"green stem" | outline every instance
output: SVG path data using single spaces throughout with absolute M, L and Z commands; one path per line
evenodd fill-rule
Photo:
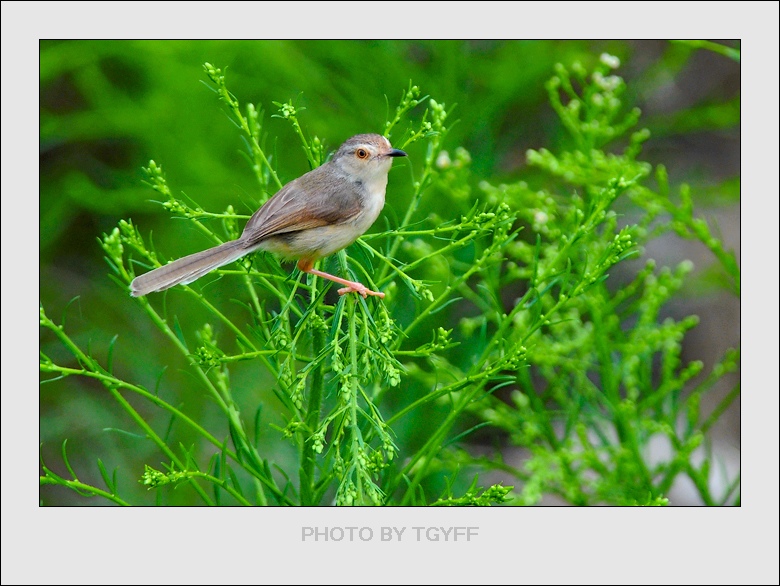
M 351 449 L 354 465 L 362 469 L 355 471 L 357 494 L 354 503 L 360 505 L 364 503 L 363 476 L 361 461 L 361 434 L 358 424 L 357 390 L 360 383 L 358 373 L 357 342 L 355 306 L 358 300 L 355 295 L 355 304 L 347 300 L 349 311 L 349 340 L 350 362 L 350 387 L 349 406 Z
M 311 438 L 319 427 L 323 397 L 324 381 L 324 366 L 323 361 L 319 361 L 312 370 L 310 380 L 309 398 L 303 431 L 301 450 L 300 487 L 301 505 L 306 506 L 316 506 L 316 482 L 314 477 L 316 460 L 316 453 Z M 325 331 L 318 324 L 323 319 L 316 307 L 311 307 L 311 313 L 319 318 L 312 328 L 312 356 L 319 357 L 325 349 Z M 316 292 L 316 285 L 317 279 L 313 279 L 312 292 L 312 303 L 318 304 Z
M 44 466 L 43 469 L 47 476 L 41 476 L 39 480 L 39 485 L 57 485 L 64 486 L 81 494 L 86 492 L 98 496 L 102 497 L 121 506 L 130 506 L 130 504 L 119 497 L 111 493 L 76 480 L 67 480 L 54 475 L 49 469 Z
M 252 504 L 248 501 L 226 481 L 202 472 L 193 471 L 188 473 L 188 476 L 202 478 L 211 482 L 223 489 L 236 499 L 241 505 L 248 506 L 252 506 Z

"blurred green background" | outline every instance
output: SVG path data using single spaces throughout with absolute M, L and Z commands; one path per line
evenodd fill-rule
M 207 246 L 185 222 L 173 221 L 153 200 L 159 197 L 145 183 L 141 169 L 152 159 L 162 166 L 173 193 L 185 193 L 208 211 L 222 211 L 230 203 L 242 214 L 262 195 L 244 156 L 242 138 L 205 82 L 204 61 L 226 70 L 227 85 L 244 107 L 249 101 L 265 109 L 266 149 L 273 154 L 284 183 L 308 170 L 307 162 L 289 122 L 273 118 L 274 102 L 295 102 L 306 135 L 321 137 L 332 150 L 354 133 L 380 132 L 410 80 L 433 98 L 446 104 L 455 123 L 444 148 L 464 147 L 471 153 L 474 185 L 484 178 L 494 183 L 533 177 L 524 160 L 527 148 L 553 148 L 567 139 L 548 102 L 544 85 L 557 62 L 592 64 L 605 52 L 621 58 L 618 73 L 628 81 L 627 103 L 643 109 L 642 125 L 654 134 L 645 147 L 644 160 L 668 166 L 671 185 L 688 182 L 701 212 L 719 227 L 728 249 L 739 247 L 740 63 L 713 52 L 661 41 L 47 41 L 40 44 L 40 301 L 55 321 L 64 315 L 70 335 L 105 363 L 109 345 L 116 333 L 115 366 L 120 376 L 152 386 L 161 369 L 169 364 L 166 384 L 185 383 L 184 362 L 172 362 L 153 327 L 143 321 L 133 300 L 110 279 L 97 239 L 112 230 L 120 219 L 132 219 L 145 236 L 153 232 L 155 247 L 171 259 Z M 95 460 L 100 457 L 107 467 L 142 472 L 142 464 L 158 457 L 140 449 L 137 439 L 103 430 L 129 426 L 116 418 L 114 404 L 100 385 L 73 378 L 40 387 L 40 438 L 44 460 L 53 470 L 64 473 L 60 453 L 62 440 L 68 437 L 68 453 L 82 480 L 101 484 Z M 689 338 L 689 357 L 711 365 L 726 348 L 739 343 L 739 302 L 706 285 L 707 251 L 672 238 L 655 243 L 646 254 L 665 264 L 691 257 L 699 270 L 699 285 L 671 311 L 700 314 L 702 323 Z M 739 405 L 722 419 L 718 435 L 739 466 Z M 94 504 L 60 488 L 42 487 L 42 504 Z M 41 345 L 56 362 L 72 363 L 52 339 L 41 338 Z M 448 202 L 424 200 L 422 212 L 446 213 Z M 409 155 L 412 169 L 425 153 L 414 146 Z M 140 411 L 151 416 L 151 407 L 131 401 Z M 384 213 L 396 213 L 390 197 Z M 278 458 L 291 455 L 280 445 Z M 204 418 L 211 407 L 203 402 Z

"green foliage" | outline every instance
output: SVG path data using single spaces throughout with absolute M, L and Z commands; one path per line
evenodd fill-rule
M 678 293 L 693 265 L 686 260 L 676 267 L 658 267 L 648 260 L 629 283 L 611 291 L 607 275 L 614 266 L 638 254 L 649 239 L 672 229 L 684 237 L 698 239 L 712 251 L 732 281 L 732 292 L 739 293 L 739 272 L 733 253 L 726 252 L 703 220 L 694 218 L 688 186 L 681 187 L 679 205 L 670 195 L 663 166 L 657 169 L 658 191 L 642 185 L 653 169 L 636 158 L 649 132 L 642 130 L 632 133 L 622 154 L 606 153 L 600 148 L 634 127 L 640 115 L 636 109 L 621 115 L 623 80 L 608 74 L 613 62 L 606 57 L 591 75 L 576 63 L 570 71 L 560 65 L 548 86 L 551 102 L 574 139 L 576 150 L 568 152 L 528 151 L 528 161 L 578 189 L 565 198 L 544 190 L 533 190 L 524 183 L 485 188 L 489 201 L 509 202 L 521 221 L 532 229 L 536 240 L 515 243 L 511 252 L 520 262 L 514 272 L 528 289 L 505 318 L 513 321 L 512 331 L 497 319 L 495 328 L 512 333 L 503 340 L 527 346 L 524 368 L 518 370 L 508 402 L 492 395 L 470 406 L 479 419 L 506 432 L 512 444 L 528 449 L 532 455 L 522 468 L 510 470 L 523 484 L 519 502 L 533 505 L 545 494 L 553 493 L 574 504 L 646 504 L 662 498 L 679 474 L 689 475 L 707 505 L 733 502 L 733 489 L 722 495 L 712 495 L 708 487 L 709 457 L 698 467 L 691 463 L 691 453 L 702 444 L 711 422 L 700 413 L 700 401 L 715 379 L 738 368 L 740 351 L 730 349 L 705 380 L 690 384 L 703 370 L 702 362 L 683 363 L 680 341 L 699 321 L 694 315 L 683 319 L 661 318 L 661 309 Z M 629 197 L 646 212 L 637 224 L 621 226 L 614 208 L 617 197 Z M 650 463 L 647 449 L 654 435 L 668 440 L 673 454 L 667 461 Z M 723 400 L 716 410 L 719 414 L 739 395 L 738 385 Z M 507 468 L 498 461 L 482 459 L 480 463 Z
M 354 504 L 451 505 L 534 504 L 551 493 L 572 504 L 666 505 L 666 494 L 680 474 L 690 477 L 705 504 L 733 503 L 739 488 L 738 476 L 724 494 L 712 494 L 709 481 L 712 456 L 695 465 L 691 454 L 707 442 L 712 424 L 739 395 L 738 385 L 705 417 L 700 402 L 718 379 L 739 367 L 739 350 L 731 350 L 707 373 L 702 362 L 684 362 L 680 344 L 697 319 L 664 317 L 663 309 L 681 290 L 692 267 L 687 261 L 668 268 L 647 260 L 620 286 L 609 277 L 625 266 L 636 266 L 647 243 L 668 231 L 703 243 L 720 263 L 730 292 L 739 296 L 739 270 L 734 256 L 694 212 L 690 188 L 670 189 L 665 169 L 639 160 L 650 131 L 635 128 L 641 113 L 624 105 L 626 83 L 614 73 L 617 59 L 605 54 L 592 68 L 558 65 L 547 87 L 550 102 L 571 139 L 568 150 L 531 150 L 526 155 L 543 186 L 482 181 L 476 187 L 471 154 L 463 147 L 448 152 L 453 108 L 428 97 L 410 82 L 382 129 L 397 148 L 420 154 L 392 171 L 389 190 L 409 194 L 404 214 L 385 214 L 387 224 L 324 262 L 388 294 L 384 300 L 335 295 L 329 284 L 288 269 L 273 256 L 259 253 L 223 268 L 193 284 L 133 301 L 134 320 L 143 316 L 167 345 L 165 362 L 182 366 L 186 379 L 163 372 L 140 383 L 122 373 L 111 342 L 106 358 L 99 359 L 41 311 L 41 325 L 60 358 L 41 349 L 41 370 L 47 383 L 80 376 L 100 383 L 142 433 L 133 441 L 154 447 L 135 480 L 156 493 L 158 502 L 225 504 Z M 209 211 L 170 187 L 160 164 L 150 161 L 144 171 L 165 212 L 183 219 L 208 245 L 235 238 L 251 212 L 283 184 L 279 158 L 270 148 L 262 107 L 250 104 L 243 108 L 228 88 L 225 71 L 207 63 L 203 70 L 241 137 L 259 196 L 243 203 L 247 213 Z M 162 265 L 161 255 L 142 225 L 123 219 L 99 240 L 115 281 L 124 292 L 135 274 Z M 290 124 L 311 168 L 321 164 L 332 147 L 308 131 L 303 108 L 291 98 L 271 115 Z M 43 466 L 41 481 L 125 504 L 117 478 L 98 465 L 106 490 L 79 481 L 62 448 L 70 480 Z M 467 444 L 474 435 L 487 432 L 529 453 L 522 466 L 507 464 L 503 448 L 479 456 Z M 510 476 L 516 486 L 480 486 L 477 479 L 494 470 Z M 652 462 L 647 447 L 657 437 L 669 442 L 670 457 Z M 618 210 L 631 201 L 641 212 L 628 223 Z M 421 202 L 439 199 L 450 207 L 446 216 Z M 606 150 L 622 140 L 621 152 Z M 64 359 L 63 347 L 77 364 Z

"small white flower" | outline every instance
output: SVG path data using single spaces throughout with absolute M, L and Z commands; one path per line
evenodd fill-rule
M 600 61 L 612 69 L 617 69 L 620 65 L 620 61 L 618 57 L 604 53 L 600 54 Z
M 436 166 L 441 169 L 447 168 L 451 165 L 451 161 L 448 151 L 442 150 L 439 154 L 436 160 Z

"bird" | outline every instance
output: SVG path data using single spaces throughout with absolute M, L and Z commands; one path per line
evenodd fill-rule
M 361 283 L 345 279 L 314 269 L 315 262 L 350 245 L 372 225 L 384 206 L 388 174 L 394 158 L 408 156 L 403 150 L 393 148 L 389 140 L 378 134 L 359 134 L 348 139 L 340 146 L 329 161 L 286 184 L 251 216 L 239 238 L 184 257 L 134 278 L 130 285 L 131 296 L 138 297 L 165 290 L 178 284 L 189 284 L 217 268 L 230 263 L 252 252 L 263 250 L 276 254 L 287 260 L 297 260 L 297 266 L 301 271 L 344 285 L 337 291 L 341 295 L 355 292 L 365 298 L 369 295 L 384 298 L 384 293 L 371 290 Z

